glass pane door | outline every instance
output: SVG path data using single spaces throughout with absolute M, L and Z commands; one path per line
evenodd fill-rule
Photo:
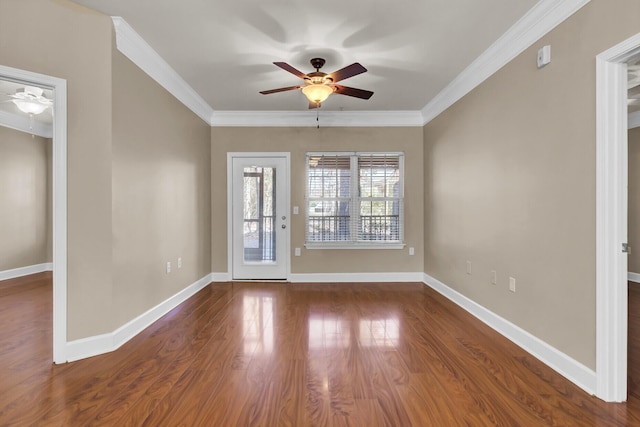
M 232 254 L 232 279 L 286 279 L 288 274 L 288 250 L 289 244 L 288 195 L 286 186 L 288 181 L 288 159 L 284 157 L 245 157 L 232 157 L 232 180 L 230 188 L 232 203 Z
M 243 180 L 243 257 L 245 262 L 274 262 L 276 258 L 276 240 L 277 236 L 274 229 L 275 209 L 275 168 L 269 167 L 244 167 Z

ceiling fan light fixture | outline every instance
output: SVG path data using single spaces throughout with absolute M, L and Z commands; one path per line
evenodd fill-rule
M 325 101 L 334 91 L 333 87 L 323 84 L 310 84 L 302 88 L 302 91 L 309 101 L 316 104 L 319 104 Z
M 12 102 L 23 112 L 29 114 L 33 114 L 38 115 L 45 111 L 48 107 L 48 105 L 33 101 L 25 99 L 13 99 Z

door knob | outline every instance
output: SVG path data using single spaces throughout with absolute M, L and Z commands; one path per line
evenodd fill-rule
M 286 220 L 286 216 L 282 216 L 282 220 Z
M 286 229 L 286 225 L 284 224 L 282 224 L 281 227 L 282 229 Z

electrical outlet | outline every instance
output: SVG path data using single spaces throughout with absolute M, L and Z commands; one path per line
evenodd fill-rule
M 409 250 L 409 255 L 411 256 L 415 255 L 415 249 L 414 247 L 410 247 Z
M 182 259 L 180 256 L 177 261 L 177 268 L 180 269 L 181 269 L 182 265 Z
M 294 253 L 297 257 L 301 256 L 301 248 L 298 247 L 294 249 Z
M 516 279 L 512 277 L 510 277 L 509 280 L 509 289 L 510 291 L 515 293 L 516 291 Z
M 491 284 L 496 285 L 497 283 L 497 274 L 496 270 L 492 270 L 491 273 Z
M 472 268 L 472 264 L 471 261 L 466 261 L 466 274 L 471 275 Z
M 166 273 L 170 273 L 171 271 L 171 262 L 167 262 L 166 265 Z

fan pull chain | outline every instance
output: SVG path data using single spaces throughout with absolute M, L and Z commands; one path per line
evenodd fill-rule
M 316 110 L 317 115 L 316 119 L 317 123 L 317 128 L 318 130 L 320 126 L 319 125 L 319 112 L 320 104 L 318 103 Z

